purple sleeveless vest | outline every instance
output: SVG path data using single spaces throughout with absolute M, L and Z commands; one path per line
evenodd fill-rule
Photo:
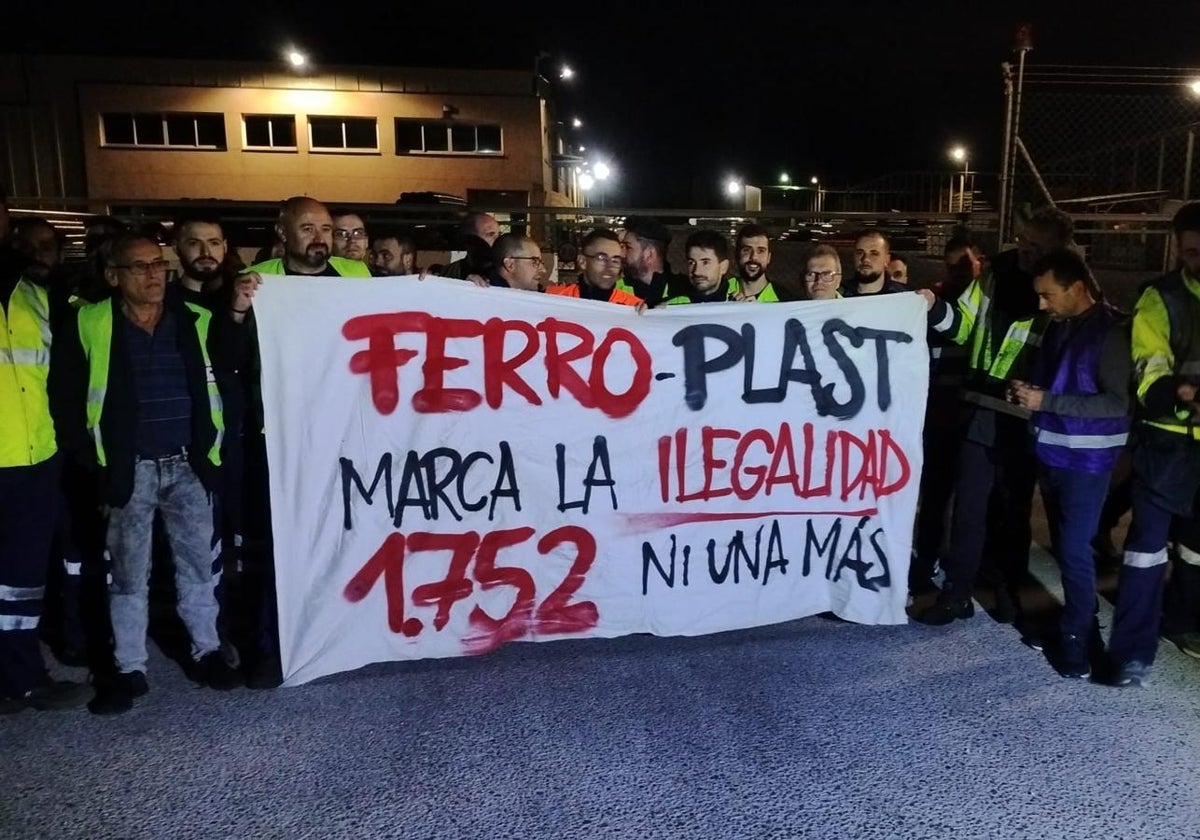
M 1118 314 L 1102 301 L 1096 311 L 1080 324 L 1068 339 L 1063 323 L 1051 322 L 1044 335 L 1032 374 L 1032 383 L 1052 394 L 1093 395 L 1100 392 L 1098 381 L 1102 348 L 1110 329 L 1119 329 Z M 1050 466 L 1090 473 L 1102 473 L 1112 469 L 1125 446 L 1131 424 L 1131 417 L 1101 418 L 1070 417 L 1046 412 L 1035 412 L 1031 420 L 1035 436 L 1035 451 L 1040 462 Z

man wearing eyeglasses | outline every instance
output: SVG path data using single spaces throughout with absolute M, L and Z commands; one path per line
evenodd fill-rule
M 371 277 L 367 263 L 359 260 L 336 256 L 333 250 L 335 243 L 333 218 L 323 204 L 311 198 L 300 196 L 287 199 L 282 205 L 276 228 L 277 237 L 284 247 L 284 257 L 264 261 L 250 267 L 245 271 L 265 275 Z M 365 230 L 360 238 L 364 257 L 366 252 Z
M 539 291 L 540 287 L 539 281 L 544 272 L 543 261 L 539 245 L 533 240 L 517 234 L 510 233 L 499 236 L 492 248 L 493 269 L 488 279 L 491 286 L 532 291 Z
M 803 279 L 807 300 L 836 300 L 842 297 L 840 292 L 842 273 L 841 259 L 836 249 L 829 245 L 819 243 L 810 253 L 807 259 Z
M 332 254 L 337 257 L 364 263 L 369 263 L 368 245 L 369 241 L 366 225 L 362 217 L 351 211 L 338 209 L 332 212 L 333 232 Z
M 733 300 L 757 302 L 780 302 L 779 297 L 772 282 L 767 277 L 766 270 L 771 261 L 770 239 L 767 229 L 755 224 L 748 224 L 739 229 L 735 238 L 737 267 L 738 271 L 737 288 L 733 296 Z
M 622 269 L 622 250 L 619 237 L 609 229 L 595 229 L 586 236 L 580 245 L 580 259 L 582 266 L 578 282 L 547 286 L 546 293 L 633 306 L 642 305 L 641 299 L 617 288 L 616 284 Z
M 105 276 L 114 293 L 112 299 L 83 307 L 54 346 L 55 362 L 63 374 L 56 382 L 57 428 L 75 457 L 93 460 L 100 470 L 102 502 L 110 508 L 106 542 L 113 575 L 108 595 L 117 672 L 88 706 L 95 714 L 117 714 L 130 710 L 135 698 L 148 693 L 146 640 L 152 527 L 156 512 L 162 516 L 175 567 L 178 612 L 191 637 L 191 678 L 220 691 L 234 688 L 241 681 L 221 656 L 212 555 L 212 494 L 218 492 L 224 419 L 213 365 L 225 366 L 220 341 L 211 340 L 230 319 L 166 293 L 167 263 L 158 244 L 142 236 L 124 236 L 113 245 Z M 243 310 L 249 307 L 248 277 L 236 286 L 232 309 Z

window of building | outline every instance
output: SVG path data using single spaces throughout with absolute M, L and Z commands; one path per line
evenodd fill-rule
M 315 151 L 378 151 L 378 138 L 375 118 L 312 116 L 308 118 L 310 148 Z
M 243 115 L 245 148 L 252 149 L 296 150 L 296 123 L 294 115 Z
M 196 113 L 167 112 L 163 113 L 106 113 L 102 115 L 102 145 L 113 147 L 127 146 L 153 148 L 211 150 L 223 150 L 227 148 L 226 143 L 224 115 L 219 113 Z
M 494 124 L 474 124 L 455 121 L 397 119 L 395 123 L 397 154 L 501 155 L 503 150 L 501 126 Z

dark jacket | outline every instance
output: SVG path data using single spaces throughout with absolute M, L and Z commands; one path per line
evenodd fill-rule
M 116 507 L 124 506 L 132 496 L 137 448 L 136 436 L 138 404 L 122 326 L 124 317 L 119 295 L 102 304 L 113 307 L 113 325 L 108 386 L 99 425 L 108 465 L 98 468 L 95 445 L 85 424 L 89 369 L 79 333 L 77 313 L 70 317 L 67 328 L 54 338 L 51 366 L 51 405 L 61 448 L 80 463 L 98 469 L 102 503 Z M 207 490 L 214 493 L 218 486 L 218 469 L 207 458 L 217 433 L 210 414 L 206 373 L 195 324 L 198 318 L 179 295 L 169 293 L 164 304 L 178 320 L 178 346 L 184 362 L 192 405 L 191 438 L 187 460 Z M 223 312 L 214 313 L 209 330 L 208 350 L 215 373 L 230 367 L 227 333 L 236 326 Z

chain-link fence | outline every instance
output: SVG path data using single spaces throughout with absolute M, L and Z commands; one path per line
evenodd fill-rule
M 1168 221 L 1181 202 L 1200 197 L 1200 93 L 1194 86 L 1200 71 L 1162 68 L 1113 68 L 1026 64 L 1023 71 L 1004 65 L 1011 117 L 1010 143 L 1011 183 L 1003 228 L 1011 237 L 1034 207 L 1052 203 L 1076 217 L 1081 240 L 1094 267 L 1149 271 L 1165 269 L 1172 258 Z

